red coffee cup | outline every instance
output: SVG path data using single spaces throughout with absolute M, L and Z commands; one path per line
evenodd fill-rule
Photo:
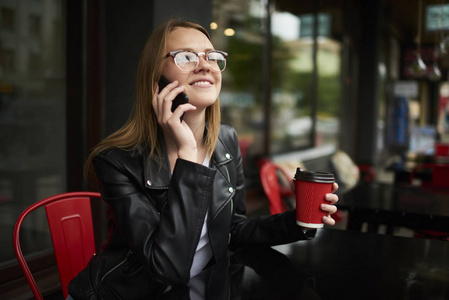
M 332 192 L 333 184 L 335 180 L 333 174 L 322 172 L 313 172 L 304 170 L 298 167 L 294 180 L 295 184 L 296 206 L 296 214 L 297 224 L 304 227 L 315 228 L 321 228 L 324 226 L 322 219 L 327 213 L 320 208 L 320 204 L 324 203 L 329 204 L 329 202 L 324 199 L 325 194 Z

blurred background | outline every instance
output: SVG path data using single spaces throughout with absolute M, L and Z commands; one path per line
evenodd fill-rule
M 442 0 L 181 0 L 88 0 L 0 0 L 0 245 L 0 294 L 9 292 L 8 299 L 28 299 L 18 291 L 28 289 L 15 259 L 12 246 L 12 231 L 15 221 L 24 208 L 40 199 L 62 192 L 93 189 L 83 178 L 83 164 L 89 151 L 99 140 L 116 130 L 126 121 L 133 102 L 136 68 L 144 43 L 154 26 L 169 17 L 180 17 L 200 23 L 210 32 L 215 48 L 230 53 L 220 98 L 223 121 L 231 123 L 237 130 L 244 163 L 249 199 L 262 195 L 257 164 L 260 159 L 293 157 L 319 159 L 342 149 L 356 164 L 369 166 L 380 173 L 380 180 L 389 180 L 388 166 L 391 162 L 415 156 L 432 154 L 435 142 L 449 142 L 449 130 L 449 5 Z M 27 220 L 23 233 L 26 253 L 40 275 L 48 295 L 58 290 L 56 269 L 43 213 Z M 97 220 L 102 220 L 102 210 L 97 208 Z

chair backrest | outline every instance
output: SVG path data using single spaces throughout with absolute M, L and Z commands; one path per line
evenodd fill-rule
M 101 194 L 94 192 L 71 192 L 57 195 L 44 199 L 35 203 L 24 210 L 17 220 L 15 225 L 13 237 L 14 248 L 19 264 L 36 299 L 43 299 L 32 274 L 23 255 L 20 244 L 20 229 L 25 218 L 32 212 L 40 207 L 45 206 L 46 213 L 59 273 L 63 295 L 65 299 L 68 294 L 67 288 L 69 283 L 86 265 L 95 252 L 95 244 L 90 201 L 91 198 L 101 198 Z
M 340 191 L 347 191 L 355 187 L 359 183 L 360 179 L 360 170 L 358 166 L 354 162 L 350 156 L 346 152 L 339 150 L 330 157 L 330 164 L 332 172 L 333 172 L 340 187 Z
M 290 209 L 282 197 L 287 195 L 286 189 L 282 187 L 279 181 L 279 176 L 285 176 L 288 181 L 291 180 L 282 168 L 278 165 L 272 162 L 267 161 L 263 163 L 260 169 L 260 177 L 263 189 L 269 201 L 270 214 L 275 214 L 284 212 Z M 289 192 L 290 196 L 293 196 L 293 193 L 290 189 Z

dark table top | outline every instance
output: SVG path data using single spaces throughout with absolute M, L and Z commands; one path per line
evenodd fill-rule
M 398 237 L 387 235 L 380 235 L 373 233 L 365 233 L 327 229 L 318 231 L 317 237 L 313 241 L 299 242 L 291 245 L 291 252 L 287 256 L 303 268 L 308 268 L 315 278 L 316 282 L 316 293 L 323 299 L 449 299 L 449 242 L 432 240 Z
M 347 210 L 356 218 L 363 220 L 396 225 L 401 226 L 409 227 L 413 229 L 425 229 L 449 231 L 449 188 L 422 187 L 407 185 L 398 185 L 369 182 L 364 182 L 342 195 L 337 205 L 342 210 Z
M 177 287 L 170 290 L 162 299 L 302 299 L 449 299 L 449 242 L 399 237 L 324 228 L 319 229 L 315 238 L 309 241 L 302 241 L 272 248 L 268 247 L 255 247 L 246 249 L 230 256 L 229 261 L 220 262 L 193 279 L 190 287 Z M 206 296 L 199 296 L 204 289 Z

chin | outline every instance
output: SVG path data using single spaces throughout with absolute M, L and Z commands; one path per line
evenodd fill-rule
M 198 108 L 203 107 L 205 108 L 210 106 L 214 104 L 218 98 L 218 96 L 210 97 L 212 96 L 206 97 L 202 96 L 204 97 L 200 97 L 190 98 L 189 96 L 189 103 L 190 103 Z

